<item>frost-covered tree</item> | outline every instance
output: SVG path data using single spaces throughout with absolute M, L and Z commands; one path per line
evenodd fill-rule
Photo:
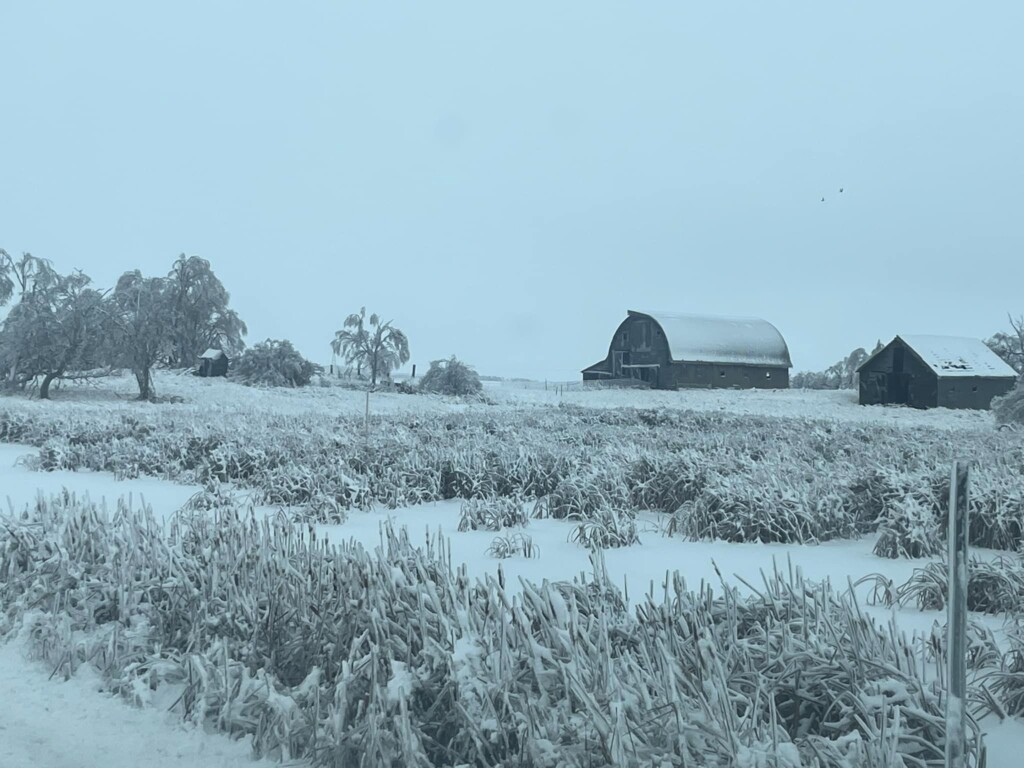
M 365 307 L 362 307 L 359 313 L 350 314 L 345 320 L 342 329 L 336 331 L 335 337 L 331 342 L 331 347 L 334 355 L 341 356 L 346 364 L 356 366 L 356 375 L 362 378 L 362 367 L 364 359 L 365 341 L 367 333 L 365 329 Z M 377 318 L 373 314 L 370 319 Z
M 51 383 L 68 375 L 99 367 L 103 356 L 104 329 L 103 294 L 90 287 L 90 279 L 79 271 L 68 276 L 54 275 L 52 280 L 25 293 L 6 318 L 0 331 L 0 357 L 10 369 L 10 381 L 21 384 L 41 377 L 39 397 L 48 400 Z
M 140 400 L 153 400 L 156 395 L 152 379 L 152 369 L 166 354 L 171 344 L 172 325 L 171 294 L 167 278 L 144 278 L 139 270 L 123 273 L 105 303 L 105 312 L 108 341 L 108 359 L 111 364 L 130 369 L 136 377 Z
M 793 376 L 791 384 L 794 388 L 815 389 L 851 389 L 857 387 L 857 369 L 869 356 L 864 348 L 858 348 L 845 358 L 821 372 L 798 372 Z
M 427 392 L 451 395 L 468 395 L 477 394 L 483 389 L 479 376 L 473 368 L 453 356 L 449 359 L 432 361 L 429 369 L 420 382 L 420 389 Z
M 330 345 L 334 354 L 342 356 L 346 363 L 357 365 L 357 374 L 361 376 L 364 368 L 368 370 L 372 387 L 376 385 L 379 379 L 389 376 L 391 371 L 408 361 L 410 356 L 408 340 L 404 333 L 393 325 L 393 321 L 382 322 L 378 314 L 371 314 L 367 323 L 365 306 L 359 312 L 349 315 L 344 322 L 343 328 L 337 331 Z
M 14 284 L 11 275 L 13 265 L 13 261 L 5 249 L 0 248 L 0 306 L 5 305 L 10 299 L 13 293 Z
M 244 347 L 243 337 L 247 334 L 247 328 L 235 311 L 228 307 L 230 295 L 212 269 L 210 262 L 201 258 L 182 254 L 175 262 L 167 278 L 171 316 L 169 361 L 172 366 L 181 367 L 193 365 L 199 355 L 209 348 L 221 349 L 231 356 L 239 355 Z
M 991 406 L 997 422 L 1001 424 L 1011 424 L 1024 425 L 1024 380 L 1020 380 L 1009 393 L 993 400 Z
M 4 250 L 0 248 L 0 306 L 4 305 L 16 294 L 20 302 L 37 291 L 46 290 L 54 284 L 57 274 L 48 260 L 35 257 L 28 253 L 23 253 L 19 259 L 15 260 Z M 10 387 L 17 383 L 18 361 L 19 349 L 14 349 L 11 354 L 3 363 L 6 385 Z
M 1009 315 L 1010 330 L 996 333 L 986 343 L 992 350 L 1019 374 L 1024 374 L 1024 314 L 1015 318 Z

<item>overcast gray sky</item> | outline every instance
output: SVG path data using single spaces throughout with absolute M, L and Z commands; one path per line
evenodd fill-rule
M 772 2 L 517 2 L 342 2 L 4 3 L 0 8 L 0 247 L 51 259 L 59 269 L 81 268 L 104 286 L 131 267 L 163 275 L 180 252 L 209 258 L 250 329 L 249 342 L 288 337 L 313 360 L 330 361 L 329 342 L 345 315 L 365 305 L 407 330 L 415 363 L 456 354 L 484 373 L 570 379 L 605 355 L 609 338 L 628 308 L 762 316 L 783 331 L 797 369 L 822 368 L 854 349 L 901 332 L 986 336 L 1004 326 L 1006 311 L 1024 312 L 1024 98 L 1024 4 Z

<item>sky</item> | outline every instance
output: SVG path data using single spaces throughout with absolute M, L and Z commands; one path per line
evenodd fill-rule
M 364 305 L 406 331 L 417 368 L 454 354 L 485 374 L 569 380 L 603 356 L 627 308 L 763 317 L 783 332 L 797 370 L 822 369 L 854 350 L 905 332 L 988 337 L 1024 309 L 1024 98 L 1023 5 L 1019 3 L 649 2 L 232 2 L 0 4 L 0 248 L 50 259 L 62 272 L 80 268 L 105 287 L 128 269 L 164 275 L 180 253 L 208 258 L 249 328 L 248 342 L 288 338 L 310 359 L 330 363 L 329 343 L 347 315 Z

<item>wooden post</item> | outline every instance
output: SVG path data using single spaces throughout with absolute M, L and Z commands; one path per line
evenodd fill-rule
M 946 768 L 967 768 L 966 739 L 966 632 L 967 610 L 968 493 L 969 471 L 967 461 L 956 461 L 952 469 L 950 491 L 948 547 L 947 660 L 946 745 Z
M 416 372 L 416 366 L 414 363 L 412 366 L 412 371 L 411 378 L 415 380 Z

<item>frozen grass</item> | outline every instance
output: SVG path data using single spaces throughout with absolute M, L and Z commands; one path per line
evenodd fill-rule
M 251 739 L 258 754 L 277 758 L 303 757 L 325 767 L 357 764 L 419 766 L 442 764 L 571 766 L 676 764 L 734 766 L 740 756 L 752 765 L 885 766 L 941 766 L 944 729 L 941 675 L 941 647 L 931 663 L 892 626 L 878 626 L 848 593 L 789 574 L 770 574 L 744 598 L 734 587 L 689 589 L 678 575 L 631 610 L 608 578 L 597 553 L 593 577 L 571 583 L 521 584 L 516 594 L 506 591 L 502 575 L 478 581 L 451 567 L 444 544 L 415 548 L 403 533 L 390 530 L 374 554 L 355 544 L 330 546 L 283 516 L 262 519 L 219 504 L 212 513 L 185 513 L 164 526 L 148 512 L 119 507 L 112 515 L 66 494 L 0 522 L 0 601 L 6 633 L 24 624 L 32 649 L 62 675 L 88 663 L 99 670 L 108 686 L 137 703 L 173 694 L 173 710 L 193 723 Z M 1001 707 L 1013 707 L 1013 688 L 994 688 Z M 971 751 L 977 753 L 977 728 L 971 720 Z
M 528 521 L 522 500 L 515 498 L 499 498 L 486 499 L 472 499 L 462 502 L 458 531 L 481 530 L 496 532 L 506 528 L 522 527 L 527 525 Z
M 341 522 L 348 510 L 381 504 L 394 508 L 440 499 L 535 500 L 534 516 L 577 520 L 581 539 L 601 547 L 629 542 L 628 520 L 638 512 L 653 510 L 671 516 L 670 530 L 686 538 L 811 543 L 858 536 L 881 529 L 878 552 L 889 557 L 921 557 L 938 551 L 945 528 L 947 468 L 954 457 L 969 456 L 977 463 L 972 480 L 972 541 L 979 546 L 1015 551 L 1024 539 L 1024 444 L 1018 434 L 962 431 L 951 441 L 947 432 L 791 419 L 647 409 L 600 410 L 565 405 L 521 410 L 475 408 L 462 411 L 387 415 L 366 426 L 353 416 L 170 406 L 138 408 L 129 413 L 106 409 L 43 408 L 18 400 L 0 401 L 0 440 L 30 443 L 40 448 L 39 470 L 107 470 L 121 477 L 155 476 L 203 486 L 207 491 L 195 504 L 215 505 L 222 484 L 250 490 L 254 503 L 303 509 L 303 520 Z M 621 521 L 623 535 L 605 533 Z
M 258 392 L 230 401 L 231 385 L 187 383 L 194 403 L 160 406 L 81 400 L 50 404 L 0 399 L 0 438 L 39 446 L 38 468 L 73 479 L 71 471 L 103 470 L 142 484 L 148 475 L 189 483 L 187 511 L 168 529 L 136 508 L 121 507 L 111 516 L 70 495 L 42 503 L 0 525 L 0 633 L 27 626 L 33 649 L 64 673 L 85 663 L 98 668 L 109 686 L 139 704 L 170 696 L 176 712 L 193 723 L 252 738 L 258 752 L 272 757 L 301 756 L 322 765 L 375 764 L 568 765 L 733 764 L 851 766 L 939 765 L 942 745 L 942 638 L 923 648 L 859 609 L 852 594 L 788 575 L 714 591 L 704 583 L 692 592 L 678 576 L 644 595 L 619 594 L 603 568 L 604 558 L 631 575 L 638 559 L 678 563 L 694 545 L 659 535 L 784 546 L 879 534 L 881 554 L 923 556 L 942 545 L 949 461 L 964 454 L 978 461 L 972 479 L 972 543 L 1012 551 L 1021 545 L 1023 449 L 1018 434 L 994 432 L 984 416 L 921 416 L 902 409 L 842 421 L 721 412 L 701 405 L 729 396 L 748 407 L 742 393 L 579 393 L 559 401 L 534 390 L 489 406 L 433 398 L 381 395 L 365 431 L 362 394 L 323 388 L 301 395 Z M 463 500 L 466 534 L 478 557 L 505 558 L 479 581 L 451 565 L 451 544 L 429 535 L 423 548 L 388 528 L 376 553 L 342 540 L 352 508 L 399 507 L 445 499 Z M 1012 632 L 1002 648 L 983 624 L 973 623 L 971 637 L 972 711 L 977 714 L 1024 711 L 1022 644 Z M 1013 561 L 975 569 L 972 607 L 994 611 L 1018 607 Z M 937 566 L 926 566 L 900 586 L 879 582 L 880 599 L 934 609 L 943 590 Z M 564 554 L 585 557 L 589 546 L 597 565 L 593 578 L 535 585 L 537 574 L 565 576 Z M 236 506 L 240 490 L 254 503 L 289 508 L 289 516 L 253 517 Z M 807 397 L 776 392 L 777 414 Z M 523 501 L 533 501 L 531 535 L 507 527 L 526 524 Z M 613 407 L 624 395 L 656 407 Z M 808 550 L 827 561 L 834 544 Z M 506 585 L 505 572 L 528 577 Z
M 487 556 L 499 559 L 506 559 L 511 557 L 520 556 L 526 558 L 540 557 L 540 548 L 533 541 L 532 537 L 520 532 L 516 532 L 495 537 L 486 551 Z

